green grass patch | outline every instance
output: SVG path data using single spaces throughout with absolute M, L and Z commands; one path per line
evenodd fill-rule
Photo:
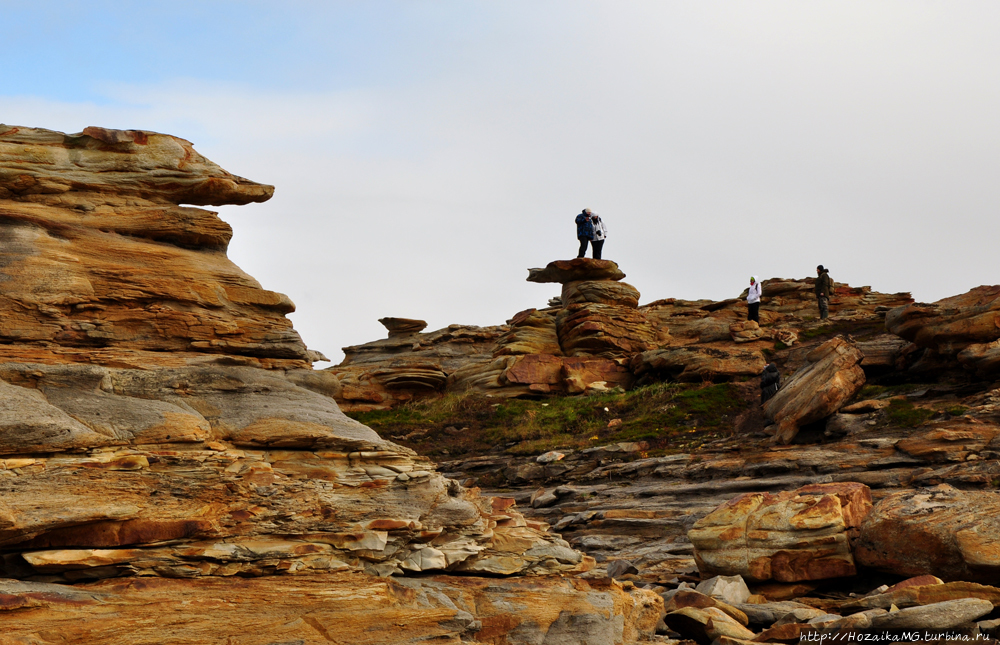
M 436 401 L 408 404 L 392 410 L 354 413 L 350 416 L 371 427 L 384 437 L 412 447 L 422 453 L 435 456 L 485 452 L 498 445 L 515 454 L 533 454 L 559 448 L 575 449 L 624 441 L 646 441 L 651 452 L 662 453 L 686 450 L 712 436 L 731 431 L 733 419 L 748 406 L 736 385 L 729 383 L 706 385 L 659 383 L 625 392 L 613 392 L 584 396 L 555 397 L 539 400 L 490 398 L 480 394 L 450 395 Z M 401 438 L 416 431 L 420 434 L 407 440 Z
M 919 426 L 935 414 L 934 411 L 918 407 L 914 405 L 910 402 L 902 399 L 894 399 L 890 403 L 887 409 L 887 416 L 891 425 L 900 427 L 913 428 Z

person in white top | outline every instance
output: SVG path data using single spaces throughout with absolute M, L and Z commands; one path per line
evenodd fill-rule
M 759 309 L 762 292 L 761 284 L 756 276 L 751 276 L 747 297 L 748 319 L 759 323 Z
M 607 228 L 600 216 L 592 213 L 591 218 L 593 229 L 593 237 L 591 243 L 593 250 L 593 259 L 601 259 L 602 249 L 607 233 Z

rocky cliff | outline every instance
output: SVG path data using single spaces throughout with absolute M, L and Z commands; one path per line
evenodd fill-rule
M 252 203 L 269 199 L 274 188 L 231 175 L 200 155 L 183 139 L 150 132 L 90 128 L 73 135 L 32 128 L 0 126 L 0 437 L 0 568 L 3 609 L 16 611 L 17 621 L 5 623 L 4 642 L 143 643 L 182 642 L 295 643 L 523 642 L 600 636 L 572 642 L 633 642 L 651 634 L 658 618 L 659 596 L 615 583 L 558 577 L 585 571 L 594 563 L 539 522 L 522 517 L 510 499 L 486 498 L 439 473 L 433 463 L 344 415 L 332 397 L 348 390 L 330 373 L 311 370 L 313 358 L 285 316 L 295 308 L 286 296 L 263 289 L 225 256 L 232 230 L 213 212 L 194 206 Z

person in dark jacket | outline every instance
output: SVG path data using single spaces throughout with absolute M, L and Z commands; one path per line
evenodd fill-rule
M 833 282 L 829 275 L 828 270 L 822 265 L 817 265 L 817 276 L 814 289 L 817 299 L 820 315 L 820 319 L 827 319 L 829 315 L 829 301 L 833 288 Z
M 577 227 L 577 237 L 580 243 L 579 252 L 576 258 L 581 258 L 585 256 L 588 244 L 593 239 L 594 231 L 590 209 L 584 209 L 580 214 L 576 216 L 575 220 Z
M 765 368 L 760 377 L 761 401 L 761 405 L 774 396 L 780 387 L 780 374 L 775 363 L 770 363 Z

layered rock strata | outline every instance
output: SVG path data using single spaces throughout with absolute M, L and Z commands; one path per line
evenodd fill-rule
M 4 605 L 18 610 L 17 626 L 4 631 L 9 638 L 79 642 L 162 642 L 163 634 L 189 642 L 222 642 L 237 632 L 247 642 L 309 642 L 351 634 L 356 642 L 482 641 L 533 642 L 547 638 L 574 638 L 583 623 L 595 628 L 607 642 L 632 642 L 653 631 L 660 599 L 648 592 L 554 578 L 550 574 L 586 571 L 594 563 L 537 521 L 524 519 L 511 500 L 483 497 L 436 472 L 433 464 L 345 416 L 333 399 L 356 385 L 310 368 L 316 354 L 306 349 L 285 316 L 293 307 L 285 296 L 264 290 L 224 255 L 231 231 L 213 212 L 181 205 L 240 204 L 266 200 L 274 189 L 231 175 L 195 152 L 189 142 L 158 133 L 90 128 L 77 135 L 0 125 L 0 229 L 9 241 L 1 251 L 0 396 L 0 540 L 4 581 Z M 388 343 L 414 343 L 416 321 L 395 322 Z M 392 582 L 384 578 L 429 572 L 460 572 L 464 578 Z M 535 576 L 532 584 L 489 582 L 475 576 Z M 437 382 L 418 371 L 411 382 Z
M 764 406 L 765 416 L 776 425 L 775 436 L 780 443 L 788 444 L 803 426 L 825 419 L 847 403 L 863 386 L 866 379 L 864 369 L 859 365 L 865 356 L 854 344 L 838 336 L 812 350 L 805 357 L 808 364 L 795 373 Z

